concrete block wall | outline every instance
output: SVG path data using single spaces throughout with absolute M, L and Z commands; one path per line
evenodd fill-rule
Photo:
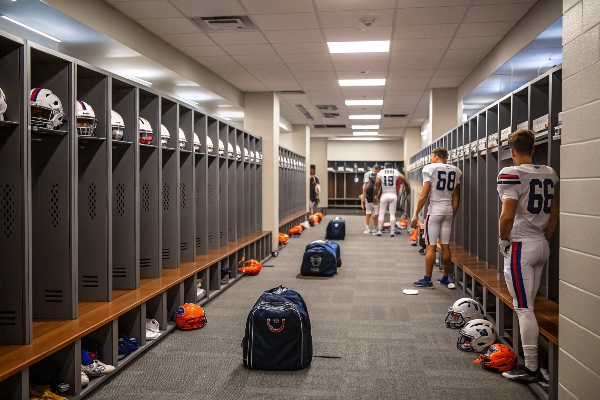
M 559 399 L 600 399 L 600 322 L 596 310 L 600 310 L 600 247 L 597 242 L 600 235 L 600 208 L 597 199 L 600 192 L 600 103 L 600 0 L 563 0 L 563 131 L 561 153 L 560 287 L 559 302 L 560 306 L 559 335 Z

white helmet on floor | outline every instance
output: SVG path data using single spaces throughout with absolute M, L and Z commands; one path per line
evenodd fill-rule
M 139 119 L 140 141 L 141 144 L 151 144 L 154 140 L 153 133 L 153 129 L 151 125 L 147 119 L 140 117 Z
M 459 337 L 457 341 L 457 348 L 465 351 L 481 353 L 494 343 L 496 339 L 495 331 L 492 323 L 484 319 L 474 319 L 467 323 L 459 332 Z
M 229 159 L 234 159 L 235 157 L 235 156 L 232 144 L 230 143 L 229 142 L 227 146 L 228 150 L 228 155 Z
M 161 145 L 162 147 L 166 147 L 169 139 L 170 139 L 170 133 L 167 128 L 163 125 L 161 123 L 161 134 L 160 132 L 161 138 Z
M 241 161 L 242 159 L 242 155 L 241 150 L 239 145 L 236 145 L 236 160 Z
M 111 110 L 111 121 L 112 139 L 116 141 L 122 140 L 124 133 L 125 126 L 123 119 L 120 114 L 113 110 Z
M 245 162 L 249 162 L 250 158 L 249 152 L 247 148 L 244 148 L 244 160 Z
M 75 105 L 76 105 L 75 111 L 76 121 L 76 129 L 79 136 L 93 136 L 95 130 L 97 126 L 97 120 L 95 117 L 95 113 L 92 107 L 87 103 L 83 101 L 78 100 Z
M 201 146 L 201 142 L 200 142 L 199 138 L 196 133 L 193 133 L 194 138 L 194 142 L 193 147 L 195 152 L 197 152 L 199 151 Z
M 57 129 L 62 125 L 64 114 L 62 103 L 58 97 L 51 90 L 43 88 L 33 88 L 30 93 L 31 119 L 31 124 L 35 126 L 40 126 L 49 129 Z
M 483 308 L 480 303 L 470 298 L 460 298 L 449 308 L 445 321 L 447 328 L 462 328 L 465 324 L 474 319 L 483 319 L 484 315 Z
M 208 154 L 212 154 L 214 150 L 213 142 L 209 136 L 206 137 L 207 144 L 207 148 Z
M 0 87 L 0 120 L 4 121 L 4 113 L 6 112 L 7 108 L 6 96 L 5 95 L 2 89 Z
M 184 150 L 186 145 L 187 141 L 184 131 L 180 128 L 179 129 L 179 146 L 181 150 Z

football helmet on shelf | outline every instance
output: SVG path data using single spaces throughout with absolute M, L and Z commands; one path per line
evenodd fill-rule
M 83 101 L 78 100 L 76 103 L 75 113 L 76 117 L 76 129 L 79 136 L 93 136 L 95 130 L 97 126 L 97 120 L 95 117 L 95 113 L 92 107 L 87 103 Z
M 7 108 L 6 96 L 5 95 L 2 89 L 0 87 L 0 121 L 4 121 L 4 113 L 6 112 Z
M 194 138 L 194 142 L 193 147 L 195 152 L 197 152 L 200 150 L 201 144 L 200 140 L 196 133 L 193 133 Z
M 184 131 L 180 128 L 179 129 L 179 148 L 182 150 L 184 150 L 187 142 Z
M 120 114 L 113 110 L 111 110 L 111 121 L 112 139 L 116 141 L 122 140 L 124 133 L 125 126 L 123 119 Z
M 228 150 L 228 158 L 230 159 L 234 159 L 235 157 L 234 151 L 233 149 L 233 145 L 230 143 L 229 142 L 227 146 Z
M 262 164 L 262 158 L 263 160 L 262 152 L 258 152 L 257 150 L 256 155 L 256 161 L 258 164 Z
M 481 319 L 485 318 L 483 308 L 480 303 L 470 298 L 461 298 L 454 302 L 454 304 L 449 309 L 445 321 L 447 328 L 462 328 L 465 324 L 474 319 Z
M 144 118 L 140 117 L 139 119 L 140 141 L 141 144 L 150 144 L 154 141 L 153 134 L 153 129 L 148 120 Z
M 255 153 L 252 151 L 250 151 L 250 162 L 254 162 L 255 160 Z
M 160 134 L 161 138 L 161 146 L 163 147 L 167 147 L 168 140 L 170 139 L 170 133 L 167 128 L 163 125 L 161 123 L 161 130 Z
M 225 151 L 223 142 L 219 139 L 219 143 L 218 152 L 219 156 L 224 156 L 224 153 Z
M 172 314 L 172 318 L 178 328 L 182 330 L 190 330 L 197 329 L 201 328 L 205 326 L 207 322 L 206 316 L 204 311 L 201 307 L 196 304 L 192 303 L 185 303 L 179 307 L 177 311 Z
M 239 145 L 236 145 L 236 160 L 241 161 L 242 159 L 242 155 L 241 150 Z
M 43 88 L 33 88 L 30 93 L 31 119 L 31 124 L 49 129 L 57 129 L 62 125 L 64 114 L 63 107 L 61 101 L 51 90 Z
M 459 332 L 459 336 L 457 342 L 457 348 L 464 351 L 473 352 L 483 352 L 495 342 L 496 337 L 493 325 L 490 321 L 483 319 L 473 319 L 464 326 Z
M 244 160 L 245 162 L 249 162 L 250 158 L 250 156 L 247 148 L 244 148 Z
M 517 356 L 511 348 L 503 344 L 494 344 L 490 346 L 486 352 L 480 354 L 480 358 L 474 361 L 477 363 L 481 363 L 483 369 L 489 370 L 495 372 L 507 372 L 513 369 L 517 363 Z
M 211 138 L 207 136 L 206 138 L 207 144 L 207 148 L 208 154 L 212 154 L 214 150 L 213 142 L 212 142 Z

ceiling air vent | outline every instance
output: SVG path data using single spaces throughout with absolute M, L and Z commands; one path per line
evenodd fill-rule
M 321 112 L 322 116 L 325 118 L 339 118 L 340 116 L 340 114 L 338 113 L 325 112 Z
M 247 16 L 219 16 L 215 17 L 195 17 L 190 19 L 203 30 L 208 33 L 212 33 L 222 31 L 256 31 L 257 29 L 251 19 Z
M 323 129 L 340 128 L 344 128 L 348 127 L 344 124 L 340 124 L 338 125 L 314 125 L 314 128 L 317 129 Z
M 405 118 L 409 116 L 409 114 L 384 114 L 384 117 L 387 118 Z
M 304 106 L 300 104 L 296 104 L 295 106 L 305 117 L 306 118 L 310 120 L 314 120 L 314 119 L 310 113 L 306 110 Z
M 337 106 L 333 105 L 316 105 L 317 108 L 322 111 L 336 111 L 338 110 Z
M 281 90 L 283 91 L 279 91 L 275 92 L 281 95 L 305 95 L 306 93 L 302 90 Z

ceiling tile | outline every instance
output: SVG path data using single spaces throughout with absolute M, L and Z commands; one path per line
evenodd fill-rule
M 342 94 L 344 95 L 344 98 L 351 99 L 356 99 L 367 98 L 370 96 L 374 97 L 375 96 L 379 96 L 378 99 L 381 99 L 383 95 L 385 90 L 383 86 L 379 87 L 341 87 Z
M 276 30 L 301 29 L 318 29 L 318 23 L 315 13 L 289 13 L 287 14 L 275 14 L 253 15 L 252 18 L 256 25 L 263 31 Z
M 442 68 L 435 70 L 435 76 L 438 77 L 453 77 L 451 76 L 465 77 L 473 70 L 469 68 L 459 69 L 440 69 Z
M 494 5 L 472 6 L 464 19 L 463 23 L 482 22 L 505 21 L 519 21 L 525 13 L 534 5 L 531 3 L 528 4 L 506 4 Z
M 394 61 L 390 62 L 390 71 L 408 70 L 412 70 L 421 68 L 428 69 L 436 69 L 438 62 L 438 60 L 422 60 L 400 59 L 402 60 Z
M 267 43 L 267 41 L 261 33 L 262 32 L 221 32 L 217 33 L 212 33 L 208 35 L 218 44 L 224 45 L 229 44 L 237 45 L 246 44 L 256 44 Z
M 273 63 L 269 64 L 251 64 L 243 66 L 251 73 L 260 73 L 281 72 L 289 72 L 289 71 L 286 65 L 282 63 Z
M 370 53 L 366 54 L 362 53 L 352 53 L 348 54 L 331 54 L 331 58 L 334 63 L 356 62 L 360 62 L 366 60 L 370 62 L 386 62 L 389 58 L 389 53 Z
M 242 65 L 253 64 L 277 63 L 281 63 L 281 59 L 276 55 L 241 55 L 232 57 Z
M 221 74 L 240 74 L 247 73 L 247 72 L 242 66 L 235 64 L 237 65 L 229 65 L 213 66 L 207 67 L 210 69 L 214 72 L 220 75 Z
M 348 62 L 338 62 L 334 63 L 334 66 L 337 71 L 344 72 L 354 72 L 367 71 L 371 72 L 378 71 L 387 71 L 388 67 L 388 61 L 372 61 L 362 60 L 364 61 Z M 364 78 L 370 77 L 366 75 L 362 77 Z
M 333 71 L 333 65 L 330 63 L 299 63 L 295 64 L 289 63 L 288 68 L 293 72 L 307 72 L 311 71 L 318 72 L 326 72 Z
M 448 88 L 457 87 L 461 84 L 464 79 L 465 78 L 459 77 L 434 77 L 431 82 L 430 85 L 431 88 L 443 88 L 447 87 Z
M 367 74 L 362 73 L 358 71 L 338 71 L 337 75 L 338 79 L 387 79 L 387 71 L 372 71 Z
M 222 49 L 232 56 L 241 55 L 267 55 L 276 54 L 274 49 L 272 48 L 270 44 L 246 44 L 242 45 L 221 45 Z
M 399 8 L 425 7 L 433 7 L 454 6 L 458 6 L 462 5 L 467 6 L 471 3 L 471 0 L 399 0 L 398 5 Z
M 473 5 L 478 5 L 499 4 L 504 4 L 508 2 L 505 0 L 473 0 Z M 511 0 L 511 3 L 524 3 L 522 4 L 529 3 L 535 3 L 539 0 Z
M 455 7 L 435 7 L 413 8 L 397 9 L 396 24 L 399 25 L 444 24 L 460 23 L 464 15 L 468 8 L 467 6 L 457 6 Z M 434 26 L 432 29 L 436 29 Z
M 295 90 L 301 90 L 300 86 L 295 82 L 291 82 L 287 83 L 283 82 L 268 82 L 270 83 L 265 83 L 265 86 L 271 91 L 276 91 Z
M 452 37 L 458 26 L 458 24 L 439 24 L 434 26 L 430 25 L 409 25 L 397 26 L 394 33 L 394 39 L 398 39 L 431 38 L 445 38 Z
M 240 5 L 237 0 L 202 1 L 194 0 L 170 0 L 171 3 L 189 17 L 227 16 L 246 15 L 245 10 Z
M 196 46 L 205 45 L 214 45 L 213 41 L 205 34 L 201 32 L 196 33 L 186 34 L 177 34 L 161 35 L 160 37 L 172 45 L 176 47 Z
M 177 9 L 167 2 L 163 1 L 128 1 L 126 2 L 113 2 L 111 5 L 126 15 L 135 20 L 155 18 L 164 18 L 183 17 Z
M 378 41 L 391 40 L 392 26 L 388 27 L 373 27 L 362 30 L 358 30 L 355 28 L 345 28 L 323 29 L 324 34 L 327 41 Z
M 217 46 L 197 46 L 193 47 L 187 47 L 181 48 L 179 50 L 193 58 L 196 57 L 201 57 L 205 56 L 208 57 L 223 56 L 227 54 Z
M 450 69 L 457 68 L 474 68 L 481 61 L 478 59 L 443 59 L 440 64 L 440 68 L 446 68 Z
M 470 49 L 451 49 L 446 52 L 444 56 L 445 59 L 468 58 L 476 58 L 481 59 L 485 57 L 489 52 L 489 48 Z
M 476 23 L 465 23 L 461 24 L 456 36 L 459 37 L 466 37 L 489 36 L 503 36 L 507 34 L 510 30 L 516 23 L 516 21 L 502 21 L 500 22 Z
M 148 19 L 136 21 L 141 25 L 152 32 L 159 35 L 164 34 L 193 33 L 197 33 L 201 31 L 197 26 L 185 18 L 166 18 L 162 19 Z
M 355 10 L 387 8 L 395 8 L 395 0 L 381 0 L 375 1 L 353 0 L 315 0 L 317 7 L 319 11 L 330 11 L 351 10 Z
M 268 90 L 264 85 L 259 82 L 251 82 L 243 81 L 245 82 L 240 82 L 234 85 L 235 86 L 240 90 L 244 92 L 263 92 Z
M 272 72 L 270 73 L 254 73 L 255 78 L 265 83 L 271 81 L 291 81 L 296 82 L 294 75 L 289 72 Z
M 434 50 L 441 49 L 443 50 L 447 48 L 450 43 L 451 38 L 414 38 L 410 39 L 397 39 L 392 42 L 392 50 L 423 50 L 432 49 Z
M 322 28 L 358 28 L 369 29 L 372 27 L 378 27 L 391 26 L 393 23 L 393 9 L 380 9 L 378 10 L 366 10 L 346 11 L 324 12 L 319 12 L 319 17 L 321 21 Z M 364 18 L 370 18 L 374 20 L 373 24 L 369 28 L 365 28 L 364 24 L 360 21 Z
M 462 38 L 454 38 L 450 45 L 450 49 L 472 49 L 483 48 L 491 50 L 502 38 L 502 36 L 491 36 L 489 37 L 484 37 Z
M 439 61 L 444 53 L 444 50 L 421 50 L 423 51 L 415 50 L 409 51 L 396 51 L 392 52 L 392 61 L 401 61 L 405 60 L 420 61 L 420 60 L 427 61 Z
M 403 78 L 390 78 L 386 83 L 386 91 L 411 90 L 425 90 L 429 84 L 430 78 Z
M 225 65 L 238 65 L 238 63 L 232 58 L 228 56 L 209 57 L 203 56 L 198 57 L 192 57 L 201 64 L 210 67 Z
M 423 95 L 423 91 L 406 90 L 406 91 L 397 92 L 393 93 L 386 93 L 385 100 L 384 98 L 385 101 L 399 99 L 415 99 L 419 100 L 422 96 Z
M 240 0 L 243 5 L 248 11 L 251 14 L 272 14 L 283 13 L 281 14 L 296 12 L 314 12 L 313 5 L 311 0 Z
M 267 31 L 263 32 L 264 34 L 271 43 L 305 43 L 324 42 L 323 35 L 319 29 L 305 29 L 300 30 L 274 31 Z
M 331 61 L 328 54 L 283 54 L 279 57 L 286 63 L 305 63 L 309 62 L 322 63 L 329 62 Z
M 323 81 L 335 82 L 337 84 L 336 74 L 332 72 L 295 72 L 294 75 L 299 81 L 324 82 Z
M 285 43 L 273 44 L 273 46 L 279 54 L 328 54 L 328 48 L 326 44 L 321 42 L 322 43 Z
M 397 74 L 390 74 L 390 78 L 393 75 L 407 76 L 411 77 L 420 78 L 429 78 L 433 75 L 434 71 L 434 69 L 415 69 L 413 70 L 404 70 L 401 74 L 395 73 Z

